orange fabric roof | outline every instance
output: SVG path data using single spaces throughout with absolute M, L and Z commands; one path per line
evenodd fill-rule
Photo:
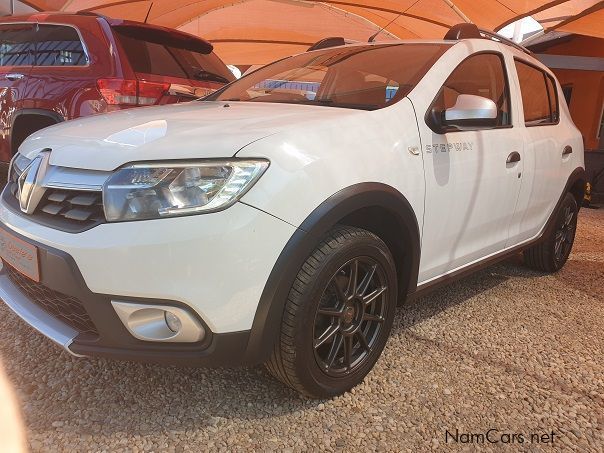
M 557 27 L 561 30 L 601 37 L 604 32 L 602 13 L 604 1 L 590 0 L 350 0 L 203 0 L 21 0 L 26 4 L 40 10 L 69 11 L 92 11 L 112 17 L 143 21 L 180 29 L 199 35 L 215 43 L 217 51 L 226 62 L 236 64 L 262 64 L 283 56 L 305 50 L 309 44 L 324 37 L 336 35 L 363 41 L 382 27 L 386 27 L 387 32 L 380 35 L 379 39 L 400 38 L 442 38 L 449 26 L 469 20 L 484 28 L 497 29 L 522 17 L 533 15 L 547 27 Z M 590 14 L 580 16 L 586 9 Z M 568 16 L 579 17 L 573 21 Z

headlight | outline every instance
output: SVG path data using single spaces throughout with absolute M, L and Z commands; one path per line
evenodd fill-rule
M 237 201 L 258 179 L 269 166 L 269 161 L 260 159 L 246 160 L 233 159 L 225 161 L 207 161 L 186 163 L 136 164 L 120 169 L 108 179 L 103 188 L 103 201 L 106 219 L 110 221 L 122 221 L 152 219 L 217 211 L 227 208 Z

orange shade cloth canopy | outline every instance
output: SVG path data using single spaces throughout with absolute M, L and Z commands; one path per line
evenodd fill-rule
M 92 11 L 112 17 L 142 21 L 180 29 L 204 37 L 215 44 L 216 50 L 227 63 L 246 65 L 267 63 L 281 57 L 303 51 L 311 44 L 327 36 L 343 36 L 348 39 L 365 40 L 384 26 L 386 31 L 379 35 L 378 40 L 393 39 L 442 38 L 449 27 L 460 22 L 475 22 L 479 27 L 496 30 L 520 18 L 532 15 L 546 27 L 604 38 L 604 1 L 582 0 L 350 0 L 227 0 L 21 0 L 26 4 L 40 11 Z

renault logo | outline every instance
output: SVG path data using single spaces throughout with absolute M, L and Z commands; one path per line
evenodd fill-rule
M 46 190 L 42 185 L 48 166 L 50 155 L 50 150 L 45 150 L 38 154 L 24 170 L 18 180 L 18 188 L 17 197 L 19 201 L 21 211 L 27 214 L 32 214 L 35 210 L 43 196 Z

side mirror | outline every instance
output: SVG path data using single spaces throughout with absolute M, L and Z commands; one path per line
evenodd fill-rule
M 497 126 L 498 110 L 496 104 L 490 99 L 475 95 L 461 94 L 457 97 L 455 105 L 451 108 L 444 110 L 443 126 L 448 127 L 453 126 L 460 130 L 483 128 L 491 128 Z

